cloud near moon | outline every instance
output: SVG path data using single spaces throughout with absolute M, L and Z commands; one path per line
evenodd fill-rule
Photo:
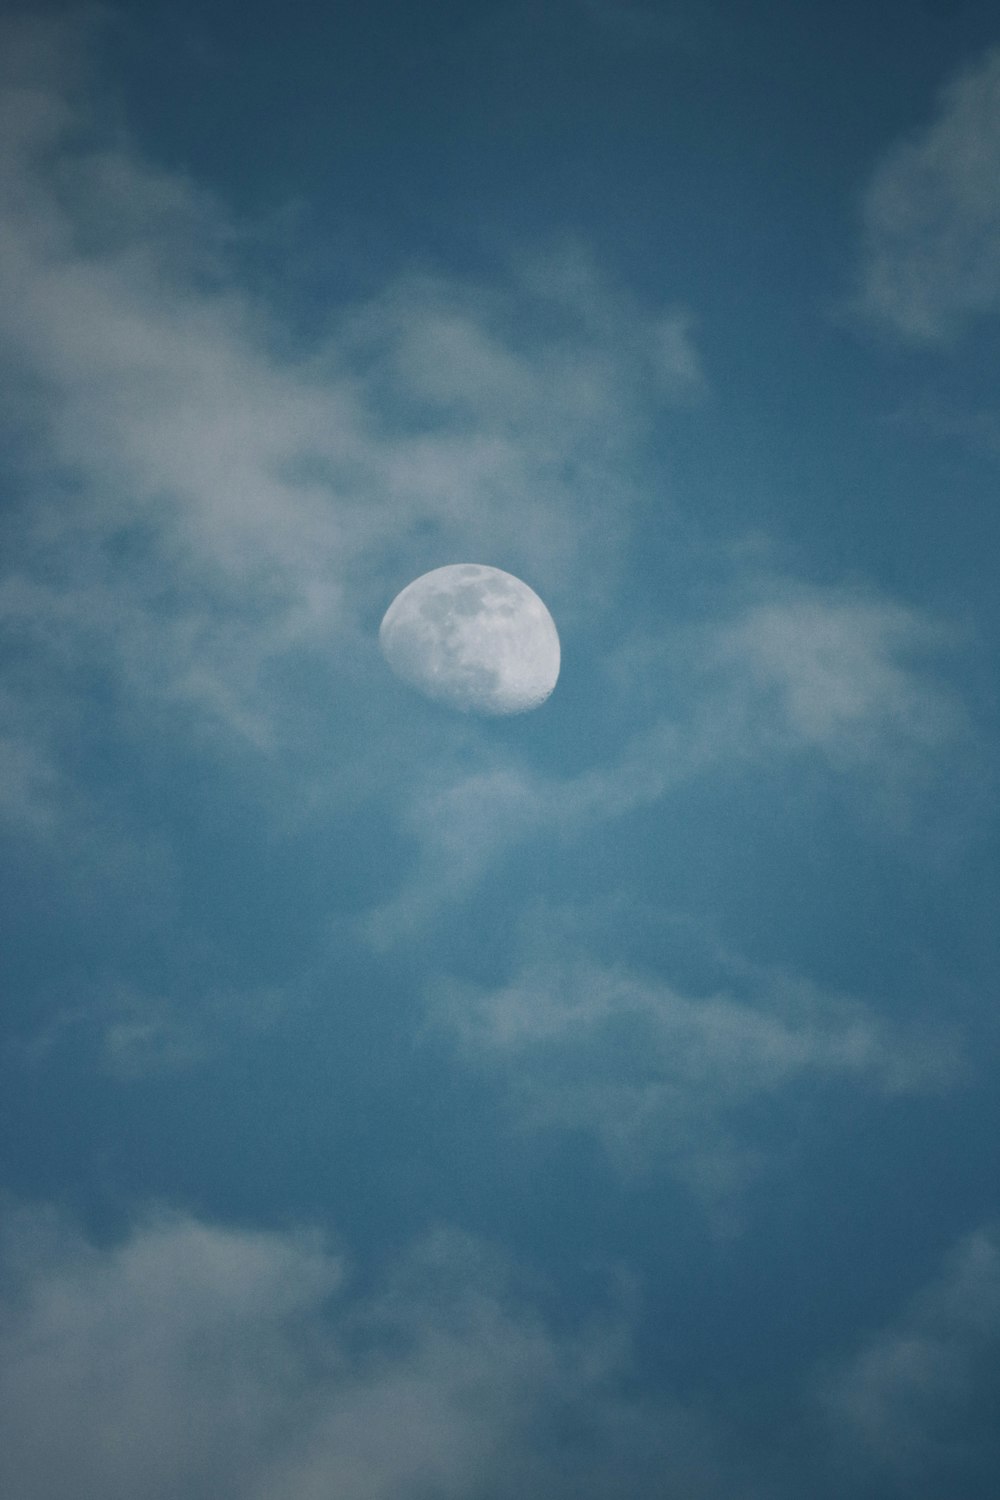
M 554 690 L 560 669 L 560 644 L 554 621 L 544 603 L 525 582 L 497 568 L 475 564 L 453 564 L 426 573 L 404 588 L 388 608 L 380 628 L 380 644 L 387 663 L 398 676 L 430 698 L 460 711 L 492 716 L 518 714 L 540 706 Z

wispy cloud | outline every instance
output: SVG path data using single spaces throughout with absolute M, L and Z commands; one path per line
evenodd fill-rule
M 835 765 L 865 764 L 898 774 L 910 754 L 942 750 L 963 726 L 963 710 L 935 670 L 935 660 L 950 644 L 947 629 L 916 611 L 876 593 L 804 586 L 780 579 L 764 583 L 744 611 L 715 630 L 707 661 L 728 673 L 731 691 L 743 682 L 741 713 L 747 734 L 765 746 L 821 750 Z
M 934 343 L 954 336 L 974 317 L 1000 312 L 1000 51 L 992 50 L 948 84 L 942 95 L 938 115 L 931 125 L 891 148 L 877 168 L 863 198 L 864 255 L 859 302 L 864 311 L 905 338 L 918 343 Z
M 261 1452 L 274 1442 L 284 1413 L 303 1395 L 309 1339 L 296 1352 L 296 1332 L 341 1282 L 341 1267 L 316 1238 L 219 1231 L 185 1218 L 148 1224 L 116 1251 L 102 1252 L 31 1214 L 11 1221 L 4 1258 L 9 1287 L 12 1267 L 21 1272 L 19 1294 L 6 1302 L 0 1354 L 4 1417 L 1 1469 L 7 1491 L 30 1500 L 72 1489 L 84 1497 L 178 1493 L 251 1493 Z
M 654 801 L 695 777 L 778 766 L 820 776 L 867 824 L 893 834 L 921 833 L 929 850 L 967 838 L 983 806 L 990 777 L 982 734 L 954 682 L 954 665 L 968 645 L 964 629 L 870 587 L 818 585 L 784 575 L 750 572 L 736 575 L 708 618 L 679 622 L 658 637 L 627 642 L 607 656 L 606 672 L 623 705 L 635 694 L 647 715 L 654 713 L 658 696 L 670 702 L 672 715 L 637 733 L 618 773 L 610 767 L 586 778 L 610 794 L 608 806 L 630 786 L 640 800 Z
M 58 662 L 113 671 L 135 704 L 151 698 L 208 716 L 266 751 L 281 734 L 267 673 L 274 663 L 302 653 L 338 662 L 346 674 L 363 643 L 363 621 L 421 566 L 469 557 L 501 563 L 558 592 L 614 577 L 614 555 L 626 534 L 632 497 L 618 460 L 657 404 L 686 398 L 705 382 L 683 310 L 642 308 L 607 286 L 582 248 L 569 245 L 508 260 L 491 280 L 405 273 L 363 305 L 318 308 L 311 337 L 297 340 L 245 283 L 240 246 L 255 233 L 187 179 L 152 167 L 94 103 L 98 91 L 62 31 L 27 25 L 6 31 L 0 328 L 24 505 L 0 594 L 0 612 L 41 667 Z
M 30 701 L 30 695 L 23 697 L 10 691 L 0 694 L 0 819 L 10 824 L 42 832 L 50 830 L 55 818 L 55 810 L 63 799 L 62 778 L 57 768 L 50 726 Z
M 365 916 L 361 925 L 368 940 L 380 949 L 407 941 L 426 923 L 468 894 L 495 862 L 513 846 L 542 825 L 546 817 L 545 788 L 521 767 L 494 764 L 422 787 L 402 814 L 408 831 L 417 841 L 418 853 L 412 875 L 394 895 Z
M 0 1250 L 0 1480 L 17 1500 L 44 1500 L 69 1492 L 83 1500 L 161 1500 L 179 1493 L 216 1500 L 320 1500 L 337 1493 L 359 1500 L 418 1500 L 422 1496 L 508 1500 L 658 1500 L 666 1490 L 701 1500 L 781 1500 L 802 1495 L 883 1494 L 894 1483 L 921 1499 L 946 1493 L 986 1494 L 997 1452 L 992 1407 L 1000 1310 L 996 1234 L 982 1229 L 956 1248 L 939 1280 L 854 1356 L 808 1370 L 773 1432 L 748 1439 L 709 1408 L 659 1390 L 638 1394 L 630 1377 L 629 1322 L 616 1308 L 583 1327 L 554 1326 L 518 1285 L 515 1269 L 476 1240 L 443 1230 L 412 1246 L 379 1276 L 355 1282 L 349 1262 L 317 1231 L 242 1230 L 162 1211 L 145 1216 L 111 1246 L 92 1243 L 54 1213 L 7 1204 Z
M 695 1498 L 726 1495 L 709 1423 L 682 1407 L 629 1400 L 622 1389 L 623 1342 L 618 1318 L 581 1332 L 554 1331 L 515 1294 L 506 1271 L 482 1247 L 460 1236 L 440 1233 L 412 1250 L 376 1288 L 356 1294 L 340 1260 L 316 1234 L 228 1229 L 174 1214 L 148 1218 L 114 1248 L 98 1249 L 41 1214 L 9 1214 L 3 1267 L 5 1292 L 0 1340 L 0 1469 L 7 1493 L 30 1500 L 71 1492 L 82 1500 L 184 1495 L 246 1500 L 317 1500 L 335 1493 L 356 1500 L 416 1500 L 423 1495 L 605 1499 L 611 1493 L 658 1496 L 665 1478 Z
M 225 1053 L 236 1038 L 268 1029 L 303 1000 L 303 984 L 287 984 L 284 989 L 218 990 L 185 978 L 181 996 L 165 992 L 152 994 L 111 977 L 104 985 L 80 983 L 72 1001 L 50 1011 L 17 1040 L 9 1037 L 6 1052 L 27 1069 L 36 1068 L 62 1052 L 84 1050 L 99 1071 L 118 1082 L 197 1068 Z
M 906 1487 L 906 1493 L 920 1497 L 945 1493 L 986 1494 L 1000 1454 L 994 1414 L 997 1373 L 1000 1368 L 1000 1246 L 994 1229 L 983 1229 L 969 1236 L 952 1252 L 941 1276 L 915 1299 L 896 1324 L 881 1331 L 825 1380 L 820 1401 L 841 1448 L 846 1484 L 869 1467 Z
M 663 978 L 564 954 L 578 945 L 570 933 L 559 957 L 530 957 L 509 982 L 496 990 L 449 982 L 433 988 L 428 1001 L 434 1022 L 454 1037 L 466 1062 L 499 1080 L 509 1094 L 517 1122 L 530 1130 L 581 1131 L 594 1137 L 625 1174 L 666 1171 L 691 1188 L 711 1210 L 726 1219 L 755 1175 L 789 1150 L 787 1123 L 778 1142 L 753 1114 L 753 1105 L 780 1098 L 786 1123 L 803 1088 L 825 1090 L 835 1112 L 838 1091 L 885 1098 L 947 1089 L 956 1079 L 960 1056 L 952 1041 L 885 1017 L 857 999 L 827 992 L 795 974 L 745 965 L 732 969 L 730 985 L 699 994 L 681 990 Z M 542 950 L 557 942 L 550 930 Z
M 873 590 L 821 587 L 779 576 L 736 578 L 714 617 L 678 622 L 660 636 L 616 644 L 594 668 L 606 684 L 621 739 L 590 767 L 565 775 L 541 772 L 492 747 L 463 742 L 459 755 L 442 756 L 430 777 L 418 779 L 400 816 L 418 849 L 404 887 L 367 918 L 367 934 L 381 945 L 402 941 L 468 894 L 513 847 L 543 835 L 551 842 L 571 844 L 635 810 L 661 804 L 694 780 L 772 765 L 814 764 L 846 794 L 855 789 L 864 817 L 900 831 L 924 823 L 963 838 L 989 780 L 977 757 L 977 735 L 964 704 L 948 683 L 944 665 L 961 641 L 957 630 Z M 961 807 L 942 787 L 961 781 Z

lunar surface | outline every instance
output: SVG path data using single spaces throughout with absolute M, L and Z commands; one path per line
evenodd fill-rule
M 560 671 L 560 644 L 554 621 L 542 600 L 523 581 L 497 568 L 474 564 L 456 564 L 437 569 L 421 576 L 402 590 L 389 607 L 380 627 L 380 645 L 390 667 L 402 679 L 436 701 L 462 711 L 493 716 L 518 714 L 535 708 L 549 698 Z

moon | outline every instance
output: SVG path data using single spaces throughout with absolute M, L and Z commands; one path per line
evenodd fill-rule
M 554 690 L 560 670 L 560 642 L 552 616 L 538 595 L 520 579 L 495 567 L 465 563 L 440 567 L 417 578 L 396 596 L 382 620 L 379 637 L 385 660 L 399 677 L 435 701 L 464 712 L 492 716 L 519 714 L 540 706 Z

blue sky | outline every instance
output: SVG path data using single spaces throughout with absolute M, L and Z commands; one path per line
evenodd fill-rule
M 4 931 L 0 1099 L 0 1488 L 14 1500 L 543 1500 L 880 1500 L 995 1496 L 1000 1325 L 997 1061 L 997 320 L 1000 313 L 1000 27 L 987 4 L 471 4 L 272 7 L 140 2 L 121 11 L 35 5 L 0 37 L 0 371 L 3 383 L 0 770 Z M 377 627 L 395 594 L 424 571 L 466 560 L 509 570 L 538 590 L 560 629 L 563 671 L 551 699 L 525 716 L 481 720 L 426 701 L 387 671 Z

